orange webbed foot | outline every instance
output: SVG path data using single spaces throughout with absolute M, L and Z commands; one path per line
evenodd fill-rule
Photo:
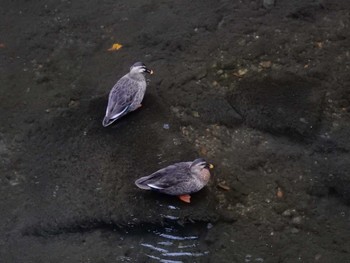
M 190 200 L 191 196 L 187 194 L 185 195 L 178 196 L 181 201 L 188 203 L 190 203 Z

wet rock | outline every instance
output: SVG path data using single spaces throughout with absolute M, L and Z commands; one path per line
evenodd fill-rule
M 209 124 L 220 124 L 228 126 L 232 126 L 242 123 L 242 118 L 231 106 L 224 98 L 213 96 L 206 96 L 206 97 L 197 101 L 192 104 L 192 107 L 196 109 L 202 122 Z
M 139 176 L 150 173 L 177 160 L 186 160 L 197 155 L 178 133 L 178 129 L 170 129 L 165 132 L 161 127 L 171 121 L 173 127 L 178 127 L 165 106 L 160 104 L 158 100 L 148 94 L 143 102 L 144 110 L 130 115 L 107 129 L 101 128 L 101 120 L 105 106 L 105 99 L 97 98 L 88 104 L 82 103 L 79 111 L 68 109 L 62 111 L 70 114 L 58 114 L 51 112 L 48 120 L 35 122 L 39 132 L 35 132 L 23 153 L 23 170 L 31 184 L 20 184 L 29 189 L 34 186 L 37 190 L 32 195 L 32 200 L 45 200 L 46 206 L 26 210 L 27 215 L 23 220 L 21 231 L 30 235 L 46 236 L 91 231 L 104 227 L 127 228 L 136 227 L 145 224 L 161 224 L 165 218 L 179 218 L 183 223 L 201 221 L 215 222 L 216 213 L 208 213 L 208 208 L 213 206 L 208 189 L 204 189 L 197 194 L 192 196 L 192 203 L 198 205 L 202 203 L 202 209 L 184 205 L 176 198 L 138 190 L 134 185 L 134 180 Z M 40 165 L 32 165 L 31 159 L 38 164 L 42 162 L 43 158 L 48 158 L 53 161 Z M 154 154 L 145 155 L 145 151 L 139 149 L 146 149 Z M 17 185 L 22 181 L 17 180 L 12 182 Z M 130 145 L 137 145 L 138 147 L 130 149 Z M 170 208 L 170 206 L 180 207 L 176 210 Z M 175 143 L 174 138 L 180 142 Z M 81 116 L 91 116 L 86 118 Z
M 263 130 L 272 133 L 278 133 L 289 137 L 300 138 L 306 138 L 311 137 L 317 134 L 319 124 L 322 113 L 324 94 L 319 82 L 311 79 L 303 78 L 288 73 L 275 76 L 264 77 L 262 76 L 257 76 L 253 78 L 241 81 L 237 89 L 228 98 L 231 105 L 239 114 L 243 116 L 244 122 L 251 127 Z M 307 117 L 308 123 L 301 122 L 300 119 Z
M 10 165 L 0 165 L 0 174 L 7 176 L 17 170 L 22 177 L 11 177 L 0 184 L 1 192 L 0 245 L 1 261 L 8 262 L 118 262 L 122 261 L 139 262 L 160 261 L 160 257 L 152 259 L 148 250 L 140 249 L 140 240 L 147 240 L 148 223 L 160 225 L 166 220 L 202 220 L 204 228 L 194 250 L 202 250 L 201 243 L 207 231 L 215 235 L 208 250 L 209 254 L 202 258 L 168 257 L 164 259 L 188 262 L 244 262 L 246 254 L 250 262 L 265 261 L 311 262 L 315 260 L 327 262 L 348 262 L 348 210 L 349 168 L 346 164 L 349 159 L 348 98 L 339 93 L 342 104 L 328 102 L 319 116 L 325 140 L 314 142 L 323 146 L 318 148 L 288 140 L 295 135 L 313 137 L 306 128 L 317 122 L 305 104 L 316 110 L 320 106 L 309 98 L 328 82 L 328 90 L 349 89 L 348 15 L 349 1 L 275 1 L 273 12 L 261 11 L 262 3 L 267 8 L 272 1 L 256 1 L 206 1 L 200 4 L 195 1 L 155 1 L 140 5 L 126 1 L 103 1 L 98 6 L 92 1 L 51 1 L 45 5 L 33 5 L 33 1 L 2 1 L 2 25 L 11 24 L 0 28 L 6 48 L 1 50 L 1 131 L 11 138 L 11 144 L 5 144 L 13 153 L 5 153 Z M 205 139 L 200 153 L 213 156 L 218 164 L 213 184 L 206 191 L 195 194 L 190 205 L 180 203 L 176 198 L 139 191 L 133 184 L 134 178 L 147 174 L 173 161 L 191 158 L 199 154 L 195 140 L 187 141 L 181 136 L 179 124 L 172 116 L 191 126 L 193 136 L 201 140 L 207 124 L 218 121 L 234 127 L 225 129 Z M 147 93 L 153 92 L 161 97 L 151 100 L 145 99 L 144 107 L 107 129 L 101 127 L 109 88 L 131 62 L 139 58 L 157 70 Z M 261 91 L 262 76 L 254 77 L 258 70 L 263 74 L 286 70 L 321 80 L 323 84 L 300 91 L 290 87 L 279 92 L 293 98 L 296 103 L 269 101 L 265 96 L 280 94 L 272 88 Z M 261 104 L 247 100 L 232 106 L 237 112 L 243 108 L 245 125 L 232 124 L 232 117 L 221 106 L 219 94 L 236 88 L 253 77 L 252 89 L 239 91 L 247 97 L 264 98 Z M 279 216 L 292 207 L 307 215 L 305 231 L 293 236 L 291 219 L 300 215 L 291 213 Z M 219 180 L 226 180 L 232 189 L 218 198 L 216 185 Z M 209 69 L 215 79 L 201 80 L 207 76 L 197 64 L 211 65 L 214 60 L 220 66 Z M 248 171 L 244 168 L 255 155 L 267 163 Z M 121 52 L 111 54 L 104 51 L 117 40 L 125 44 Z M 285 198 L 276 199 L 274 183 L 284 186 Z M 39 236 L 23 235 L 27 225 L 35 225 Z M 50 80 L 41 79 L 32 72 L 31 59 L 40 73 Z M 305 192 L 306 187 L 321 184 L 323 191 Z M 80 106 L 67 109 L 71 97 L 80 101 Z M 214 217 L 218 208 L 225 211 L 218 223 Z M 251 127 L 269 132 L 288 136 L 288 138 L 255 131 Z M 258 66 L 262 60 L 272 60 L 271 67 Z M 280 108 L 290 108 L 287 117 L 279 112 Z M 29 115 L 35 120 L 30 125 L 23 122 Z M 276 75 L 266 86 L 284 78 Z M 257 134 L 263 137 L 256 143 L 251 143 Z M 92 99 L 103 93 L 104 97 L 99 102 Z M 162 128 L 164 123 L 171 123 L 169 131 Z M 173 114 L 167 110 L 172 106 L 179 110 Z M 244 73 L 243 66 L 250 71 L 233 77 L 233 73 Z M 324 210 L 313 208 L 324 202 Z M 211 229 L 205 228 L 208 222 L 216 225 Z M 314 166 L 313 158 L 323 155 Z M 190 114 L 196 110 L 200 117 L 196 118 Z M 20 132 L 25 140 L 15 140 Z M 215 74 L 221 68 L 224 72 L 219 77 Z M 155 105 L 160 101 L 166 105 L 160 108 Z M 289 113 L 296 114 L 290 123 Z M 260 111 L 252 117 L 250 110 Z M 300 82 L 311 80 L 302 76 Z M 138 236 L 130 234 L 137 228 Z M 60 98 L 53 95 L 59 92 L 63 94 Z M 25 134 L 29 125 L 32 132 Z M 124 229 L 129 234 L 119 235 Z M 321 41 L 322 47 L 313 43 Z M 51 108 L 49 115 L 43 111 Z M 207 100 L 219 100 L 212 104 Z M 275 141 L 272 148 L 270 137 Z

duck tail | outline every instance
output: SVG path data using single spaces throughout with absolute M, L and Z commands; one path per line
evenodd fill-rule
M 146 184 L 143 183 L 149 179 L 149 176 L 144 176 L 146 177 L 142 177 L 138 179 L 135 181 L 135 185 L 141 189 L 146 190 L 151 190 L 151 187 L 150 187 Z
M 104 118 L 102 122 L 103 127 L 106 127 L 110 125 L 111 124 L 113 123 L 109 121 L 111 120 L 108 118 L 106 117 L 108 116 L 104 117 Z

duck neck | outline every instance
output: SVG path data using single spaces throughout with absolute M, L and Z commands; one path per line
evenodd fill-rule
M 201 173 L 201 177 L 200 177 L 203 182 L 208 183 L 210 179 L 211 175 L 210 176 L 210 171 L 207 169 L 203 169 Z

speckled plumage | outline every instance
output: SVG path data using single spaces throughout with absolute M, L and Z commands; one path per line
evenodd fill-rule
M 128 113 L 135 110 L 140 107 L 146 90 L 146 80 L 144 74 L 148 73 L 152 74 L 152 71 L 146 68 L 144 64 L 140 62 L 136 62 L 130 69 L 130 72 L 122 77 L 114 86 L 111 90 L 109 94 L 109 98 L 105 116 L 102 123 L 104 127 L 108 126 Z
M 192 162 L 182 162 L 171 165 L 159 170 L 151 175 L 143 177 L 135 181 L 136 186 L 142 189 L 147 190 L 153 190 L 170 195 L 181 195 L 193 193 L 198 191 L 202 189 L 208 182 L 210 178 L 209 165 L 205 160 L 201 159 L 197 159 Z

